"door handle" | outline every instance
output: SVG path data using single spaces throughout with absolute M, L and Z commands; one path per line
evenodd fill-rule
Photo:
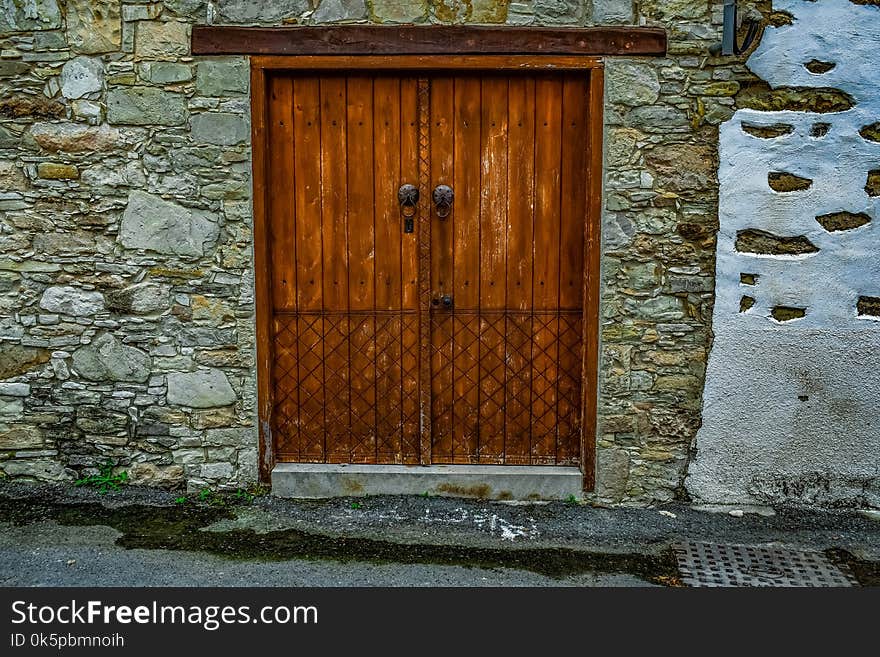
M 445 308 L 452 308 L 454 301 L 452 296 L 447 294 L 442 296 L 436 297 L 432 300 L 433 306 L 441 306 L 441 305 Z
M 444 219 L 450 214 L 454 198 L 454 193 L 451 187 L 444 185 L 437 185 L 433 191 L 432 196 L 437 215 L 440 219 Z

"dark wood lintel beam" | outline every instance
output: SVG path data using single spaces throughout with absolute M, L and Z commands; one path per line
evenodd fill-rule
M 535 55 L 596 55 L 665 56 L 667 46 L 666 31 L 660 28 L 620 27 L 564 28 L 473 26 L 297 26 L 273 28 L 229 26 L 194 26 L 192 33 L 192 55 L 227 55 L 238 54 L 261 55 L 472 55 L 478 54 Z

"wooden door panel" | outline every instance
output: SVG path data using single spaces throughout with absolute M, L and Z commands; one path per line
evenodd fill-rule
M 271 209 L 273 314 L 275 333 L 273 430 L 278 459 L 310 462 L 419 463 L 417 319 L 415 234 L 403 234 L 396 191 L 402 183 L 417 180 L 414 88 L 410 81 L 391 76 L 360 75 L 309 77 L 278 76 L 269 80 L 269 139 L 272 146 L 268 169 Z
M 434 399 L 432 461 L 446 463 L 558 464 L 578 462 L 580 441 L 579 399 L 582 355 L 583 238 L 586 211 L 587 117 L 587 76 L 521 76 L 467 75 L 452 80 L 453 112 L 452 134 L 438 139 L 436 118 L 432 112 L 432 186 L 438 183 L 435 163 L 453 161 L 454 212 L 445 223 L 432 218 L 432 295 L 446 293 L 451 276 L 454 308 L 432 307 L 432 378 Z M 448 114 L 449 79 L 433 79 L 431 109 Z M 446 253 L 450 233 L 453 245 Z

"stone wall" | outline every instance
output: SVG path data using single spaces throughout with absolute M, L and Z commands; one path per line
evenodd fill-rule
M 609 59 L 607 66 L 606 161 L 597 500 L 641 504 L 669 500 L 679 493 L 698 424 L 713 302 L 717 192 L 718 125 L 731 117 L 741 81 L 754 79 L 736 58 L 713 58 L 707 48 L 720 40 L 721 5 L 707 0 L 320 0 L 314 8 L 309 0 L 168 0 L 150 3 L 109 0 L 6 0 L 0 22 L 0 469 L 7 476 L 55 480 L 79 477 L 109 459 L 139 483 L 238 486 L 256 478 L 253 273 L 251 251 L 247 58 L 194 58 L 188 55 L 192 23 L 282 24 L 452 22 L 565 25 L 626 24 L 666 26 L 670 37 L 669 56 L 661 59 Z

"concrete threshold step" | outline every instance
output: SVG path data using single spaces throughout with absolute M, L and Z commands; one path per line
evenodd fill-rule
M 279 497 L 310 499 L 347 496 L 384 495 L 427 495 L 505 500 L 564 500 L 574 496 L 580 498 L 583 493 L 583 475 L 578 467 L 546 466 L 445 465 L 430 466 L 278 463 L 272 471 L 272 494 Z

